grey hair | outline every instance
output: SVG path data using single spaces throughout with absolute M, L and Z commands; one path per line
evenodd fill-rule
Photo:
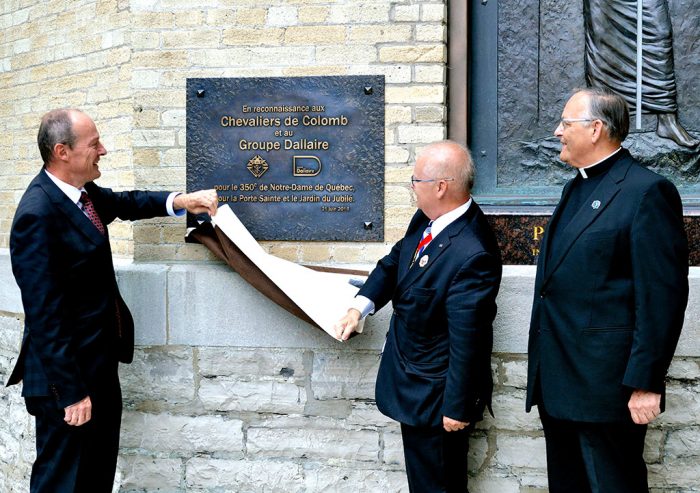
M 622 143 L 629 133 L 629 110 L 626 101 L 618 94 L 606 88 L 596 87 L 582 89 L 578 91 L 589 96 L 589 118 L 601 120 L 607 128 L 609 138 L 615 142 Z
M 73 126 L 72 113 L 80 110 L 68 109 L 55 109 L 45 114 L 42 118 L 37 137 L 37 141 L 40 153 L 45 166 L 50 162 L 53 157 L 53 150 L 55 145 L 60 143 L 66 145 L 72 149 L 76 141 L 76 137 L 73 131 Z

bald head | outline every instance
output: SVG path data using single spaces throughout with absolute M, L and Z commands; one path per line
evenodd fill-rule
M 446 140 L 434 143 L 422 149 L 417 158 L 425 161 L 425 169 L 432 177 L 449 177 L 454 179 L 454 185 L 451 191 L 463 198 L 469 196 L 474 184 L 474 179 L 475 173 L 472 159 L 468 150 L 463 146 L 453 141 Z
M 468 201 L 474 180 L 474 169 L 471 157 L 466 148 L 452 141 L 441 141 L 425 147 L 418 155 L 414 169 L 414 176 L 416 180 L 413 186 L 417 205 L 429 218 L 434 219 L 458 207 Z

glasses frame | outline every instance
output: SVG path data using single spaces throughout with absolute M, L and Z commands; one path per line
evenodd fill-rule
M 413 174 L 410 179 L 411 183 L 411 187 L 414 188 L 416 183 L 434 182 L 443 181 L 454 181 L 454 178 L 450 177 L 441 178 L 429 179 L 417 179 Z
M 563 128 L 569 128 L 573 123 L 586 122 L 593 122 L 600 119 L 596 118 L 560 118 L 558 127 L 559 125 Z

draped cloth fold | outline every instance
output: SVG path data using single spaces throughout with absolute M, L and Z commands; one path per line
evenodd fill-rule
M 245 280 L 262 294 L 298 318 L 320 329 L 323 329 L 280 288 L 249 258 L 217 227 L 208 222 L 203 222 L 187 235 L 201 243 L 219 258 L 225 262 Z M 322 272 L 336 273 L 363 276 L 368 276 L 367 271 L 306 265 L 307 268 Z
M 586 80 L 589 86 L 606 87 L 620 94 L 626 101 L 633 112 L 636 107 L 637 13 L 637 0 L 584 0 Z M 667 0 L 643 0 L 642 86 L 642 113 L 677 113 L 677 93 L 673 62 L 672 31 Z

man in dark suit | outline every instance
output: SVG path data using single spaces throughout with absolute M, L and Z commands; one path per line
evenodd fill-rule
M 688 252 L 679 194 L 671 182 L 641 166 L 621 144 L 628 132 L 629 115 L 625 100 L 606 89 L 585 89 L 574 94 L 566 105 L 555 133 L 562 143 L 561 159 L 578 170 L 577 176 L 567 183 L 544 236 L 538 263 L 529 340 L 527 411 L 536 403 L 542 421 L 546 440 L 550 492 L 648 492 L 643 451 L 647 425 L 664 410 L 664 382 L 682 327 L 688 292 Z
M 217 196 L 213 190 L 184 194 L 139 191 L 117 192 L 97 186 L 93 181 L 101 175 L 97 162 L 106 152 L 94 122 L 78 109 L 52 111 L 43 116 L 38 135 L 38 145 L 45 165 L 28 187 L 17 208 L 11 231 L 10 248 L 13 273 L 21 291 L 25 315 L 25 326 L 21 351 L 7 386 L 23 381 L 22 391 L 28 412 L 35 417 L 37 456 L 32 469 L 30 488 L 32 492 L 111 492 L 118 451 L 122 402 L 118 374 L 118 362 L 132 362 L 134 330 L 132 318 L 118 291 L 112 259 L 107 225 L 117 218 L 131 220 L 184 213 L 183 209 L 196 213 L 216 213 Z
M 467 459 L 469 432 L 490 405 L 492 386 L 491 365 L 492 329 L 502 268 L 499 247 L 485 216 L 470 195 L 474 179 L 473 163 L 467 149 L 453 142 L 446 141 L 429 145 L 418 156 L 411 181 L 419 209 L 411 220 L 405 235 L 377 265 L 355 299 L 356 304 L 336 326 L 338 338 L 345 340 L 354 331 L 361 317 L 379 309 L 391 301 L 394 309 L 376 383 L 376 403 L 381 412 L 401 423 L 405 460 L 410 491 L 417 493 L 463 493 L 467 491 Z

